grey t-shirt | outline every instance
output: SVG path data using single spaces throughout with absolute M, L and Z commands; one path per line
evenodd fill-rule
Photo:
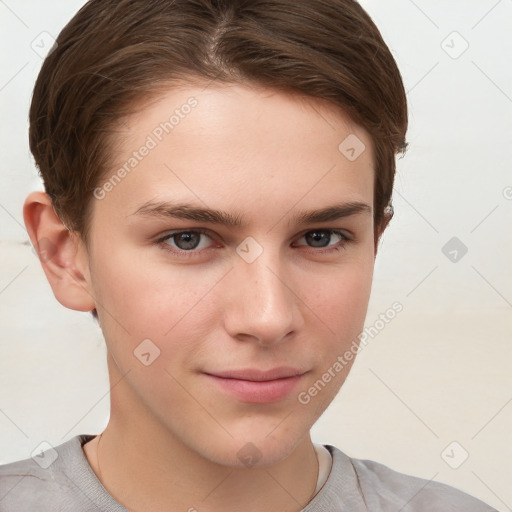
M 325 445 L 332 455 L 333 462 L 329 477 L 320 491 L 302 511 L 307 512 L 491 512 L 496 510 L 466 494 L 449 486 L 399 473 L 379 463 L 367 460 L 352 459 L 333 446 Z M 0 466 L 0 512 L 128 512 L 126 508 L 114 499 L 102 485 L 91 468 L 81 447 L 95 436 L 79 435 L 58 446 L 32 458 L 14 462 Z

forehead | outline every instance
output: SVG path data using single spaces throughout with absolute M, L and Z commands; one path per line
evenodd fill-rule
M 261 214 L 262 204 L 290 208 L 294 202 L 301 201 L 301 207 L 319 207 L 318 202 L 365 201 L 373 204 L 373 149 L 371 137 L 363 128 L 357 125 L 338 107 L 326 101 L 256 86 L 211 83 L 203 86 L 188 84 L 174 86 L 158 95 L 123 121 L 113 134 L 115 141 L 111 167 L 104 177 L 107 181 L 124 169 L 123 176 L 108 193 L 108 202 L 134 211 L 147 201 L 176 199 L 200 201 L 213 208 L 230 204 L 240 209 L 253 209 Z

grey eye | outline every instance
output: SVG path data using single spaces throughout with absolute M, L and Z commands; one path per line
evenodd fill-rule
M 189 250 L 194 249 L 198 246 L 200 241 L 201 235 L 200 233 L 190 232 L 183 233 L 179 233 L 172 236 L 177 247 L 183 250 Z
M 192 251 L 195 249 L 205 249 L 211 242 L 210 237 L 200 231 L 181 231 L 183 232 L 172 233 L 168 234 L 162 241 L 171 246 L 183 251 Z
M 314 247 L 325 247 L 329 244 L 331 237 L 331 231 L 318 231 L 313 231 L 309 232 L 304 236 L 308 244 Z

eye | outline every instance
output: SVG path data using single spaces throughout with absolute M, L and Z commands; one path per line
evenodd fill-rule
M 181 231 L 169 233 L 158 240 L 158 242 L 165 246 L 166 249 L 175 252 L 193 252 L 197 249 L 198 250 L 207 248 L 213 240 L 204 231 L 200 230 L 189 230 L 187 231 Z
M 318 248 L 327 248 L 335 250 L 339 250 L 351 239 L 340 231 L 329 229 L 318 229 L 316 230 L 312 230 L 302 235 L 301 239 L 304 239 L 309 247 Z M 301 246 L 306 244 L 297 244 Z

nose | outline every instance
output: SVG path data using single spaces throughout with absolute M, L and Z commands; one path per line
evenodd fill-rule
M 284 341 L 289 338 L 300 329 L 304 322 L 300 306 L 300 302 L 291 279 L 283 271 L 276 259 L 261 255 L 256 261 L 249 263 L 238 261 L 230 275 L 227 294 L 229 298 L 224 314 L 226 331 L 234 338 L 243 341 L 255 340 L 261 345 L 270 346 Z

